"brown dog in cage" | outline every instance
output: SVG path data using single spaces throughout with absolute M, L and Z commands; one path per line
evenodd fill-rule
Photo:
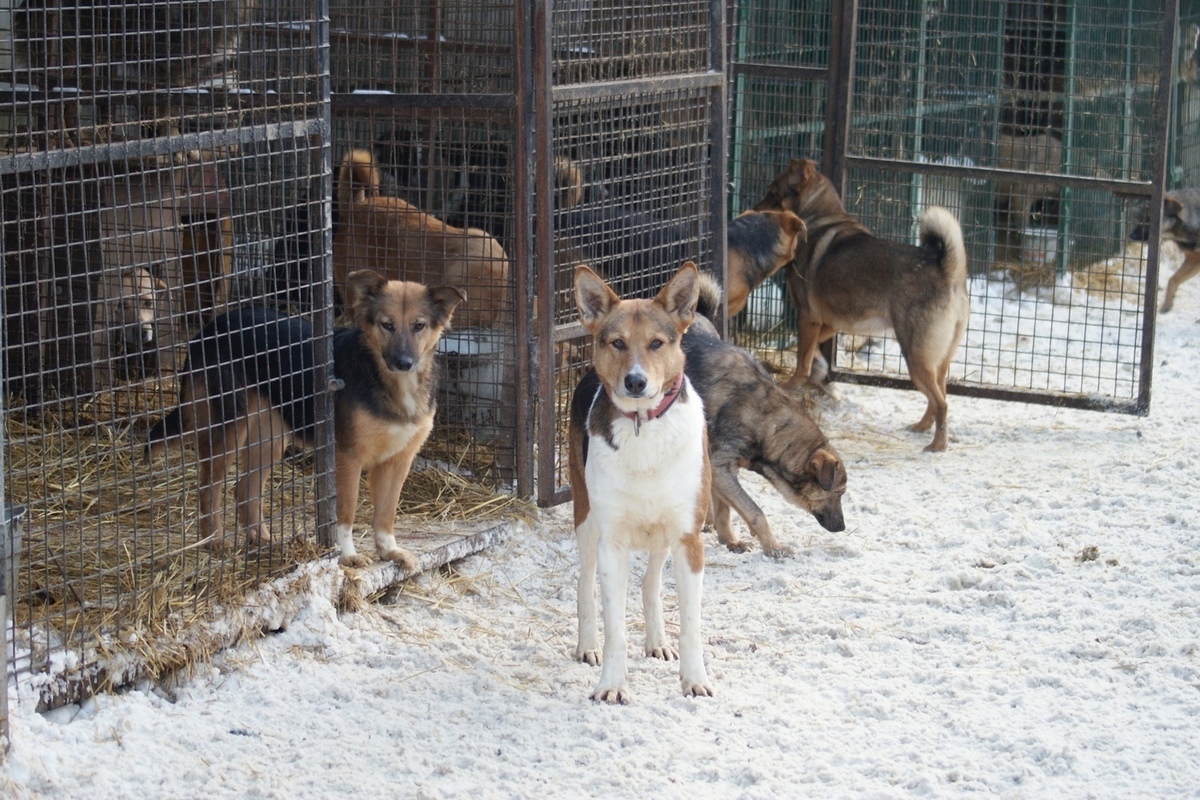
M 811 514 L 824 529 L 837 533 L 845 529 L 841 500 L 848 484 L 844 463 L 798 399 L 782 388 L 751 353 L 722 341 L 712 321 L 720 307 L 721 290 L 707 274 L 701 278 L 696 320 L 680 340 L 686 359 L 686 374 L 704 401 L 712 479 L 712 520 L 720 542 L 733 552 L 746 552 L 752 546 L 732 533 L 730 509 L 736 510 L 770 558 L 784 558 L 792 553 L 772 532 L 765 514 L 737 479 L 742 468 L 764 476 L 785 500 Z
M 374 542 L 378 556 L 411 572 L 418 564 L 413 554 L 397 545 L 394 533 L 396 506 L 414 458 L 432 429 L 436 407 L 437 376 L 433 352 L 456 307 L 467 298 L 463 290 L 448 286 L 429 288 L 414 282 L 388 281 L 372 271 L 356 271 L 347 277 L 354 324 L 333 332 L 334 374 L 345 385 L 333 395 L 337 500 L 337 537 L 343 565 L 364 567 L 370 560 L 356 552 L 352 534 L 362 473 L 366 471 L 372 496 Z M 236 459 L 241 473 L 234 491 L 238 521 L 252 543 L 267 543 L 272 535 L 262 516 L 262 495 L 271 467 L 280 460 L 287 444 L 312 445 L 316 426 L 316 373 L 312 326 L 305 320 L 261 307 L 249 307 L 218 316 L 189 344 L 188 357 L 180 382 L 180 405 L 151 429 L 147 454 L 153 458 L 170 439 L 190 432 L 199 462 L 199 522 L 201 535 L 215 550 L 224 546 L 225 534 L 220 503 L 230 460 Z
M 456 313 L 459 327 L 510 328 L 513 306 L 509 259 L 498 241 L 487 232 L 473 228 L 461 229 L 450 226 L 399 198 L 380 195 L 380 173 L 369 149 L 352 149 L 345 156 L 338 170 L 337 199 L 340 219 L 333 240 L 333 276 L 337 289 L 346 294 L 348 275 L 355 270 L 370 269 L 390 279 L 449 284 L 466 288 L 471 296 Z
M 160 297 L 168 287 L 144 267 L 131 267 L 117 271 L 105 271 L 97 283 L 97 298 L 93 305 L 92 328 L 92 360 L 99 384 L 115 378 L 128 378 L 147 366 L 147 360 L 157 360 L 156 344 Z M 106 374 L 106 379 L 99 379 L 99 373 Z
M 736 316 L 745 306 L 751 291 L 793 259 L 798 245 L 807 239 L 806 223 L 790 211 L 756 211 L 750 210 L 729 221 L 727 232 L 727 284 L 725 293 L 728 299 L 728 316 Z
M 798 312 L 797 368 L 784 386 L 795 388 L 809 376 L 818 345 L 840 332 L 871 335 L 892 332 L 901 347 L 913 385 L 927 397 L 927 411 L 909 430 L 925 431 L 934 425 L 934 438 L 925 450 L 944 451 L 948 443 L 946 385 L 950 361 L 966 330 L 970 308 L 966 284 L 967 262 L 960 224 L 950 212 L 940 207 L 928 207 L 920 220 L 920 246 L 879 239 L 845 209 L 834 187 L 811 159 L 794 158 L 772 183 L 754 210 L 790 210 L 807 223 L 807 242 L 796 252 L 796 269 L 789 271 L 787 283 Z
M 1168 192 L 1164 194 L 1161 239 L 1173 242 L 1178 246 L 1183 256 L 1183 262 L 1168 280 L 1164 298 L 1159 310 L 1162 314 L 1172 310 L 1177 291 L 1182 284 L 1200 273 L 1200 189 L 1187 188 Z M 1146 241 L 1150 238 L 1149 211 L 1147 207 L 1140 222 L 1131 232 L 1130 238 L 1135 241 Z

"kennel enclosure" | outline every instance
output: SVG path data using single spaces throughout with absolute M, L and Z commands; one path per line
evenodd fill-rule
M 953 393 L 1140 413 L 1149 407 L 1158 242 L 1133 248 L 1124 241 L 1146 202 L 1157 224 L 1164 178 L 1177 185 L 1196 173 L 1195 3 L 1174 4 L 1147 10 L 1127 0 L 831 0 L 800 4 L 768 0 L 630 4 L 607 0 L 430 0 L 426 2 L 201 0 L 140 3 L 0 2 L 0 243 L 3 249 L 4 499 L 26 508 L 18 567 L 6 589 L 13 618 L 7 652 L 13 675 L 44 681 L 47 706 L 138 676 L 156 677 L 205 656 L 188 627 L 303 563 L 326 554 L 332 517 L 331 424 L 311 453 L 289 452 L 269 484 L 273 545 L 213 555 L 196 540 L 194 467 L 185 448 L 152 465 L 142 458 L 146 431 L 174 403 L 185 343 L 214 313 L 246 304 L 267 304 L 311 319 L 318 333 L 320 385 L 329 384 L 329 337 L 342 306 L 329 269 L 340 218 L 337 167 L 350 148 L 368 149 L 380 173 L 380 195 L 406 201 L 450 227 L 427 242 L 433 253 L 454 237 L 491 236 L 505 252 L 508 273 L 496 287 L 477 277 L 466 291 L 502 289 L 511 299 L 443 339 L 439 420 L 422 465 L 480 493 L 459 507 L 489 508 L 500 498 L 568 499 L 565 424 L 570 393 L 591 356 L 570 289 L 575 265 L 590 263 L 626 294 L 653 293 L 684 259 L 722 275 L 726 219 L 751 206 L 792 156 L 815 157 L 842 192 L 846 207 L 882 236 L 911 242 L 917 217 L 929 203 L 950 207 L 962 222 L 972 269 L 972 325 L 950 373 Z M 764 285 L 729 330 L 764 359 L 786 367 L 794 347 L 795 316 L 780 282 Z M 833 378 L 904 387 L 903 361 L 887 338 L 838 337 Z M 456 528 L 434 500 L 414 507 L 406 523 L 419 533 Z M 1064 341 L 1056 327 L 1066 318 L 1088 320 L 1088 341 Z M 328 421 L 331 393 L 318 395 Z

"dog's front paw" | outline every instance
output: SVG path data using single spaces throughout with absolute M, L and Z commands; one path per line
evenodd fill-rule
M 626 684 L 622 684 L 615 686 L 610 686 L 598 685 L 590 696 L 593 701 L 625 705 L 629 704 L 631 698 L 628 690 Z
M 586 649 L 581 647 L 576 649 L 576 659 L 591 666 L 600 666 L 602 662 L 602 658 L 600 650 L 596 648 L 590 648 Z
M 682 687 L 684 696 L 691 697 L 715 697 L 714 689 L 708 684 L 707 677 L 702 680 L 698 681 L 690 681 L 686 679 L 682 679 Z
M 362 568 L 368 566 L 371 562 L 370 558 L 362 554 L 354 553 L 356 554 L 344 555 L 339 558 L 339 563 L 343 566 L 357 568 Z
M 418 560 L 410 551 L 397 547 L 385 551 L 380 554 L 381 559 L 395 563 L 400 569 L 407 573 L 412 573 L 417 571 L 418 567 Z
M 722 542 L 730 551 L 739 554 L 748 552 L 752 549 L 752 545 L 749 541 L 741 539 L 734 539 L 736 540 Z
M 666 661 L 675 661 L 679 659 L 678 651 L 668 645 L 652 646 L 647 644 L 645 652 L 647 657 L 654 658 Z

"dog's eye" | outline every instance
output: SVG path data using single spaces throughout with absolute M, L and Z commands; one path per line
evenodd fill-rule
M 615 350 L 620 351 L 624 351 L 626 348 L 626 343 L 621 339 L 614 339 L 610 344 Z
M 381 321 L 380 325 L 386 332 L 391 333 L 395 333 L 395 326 L 392 322 L 388 321 Z
M 655 339 L 650 343 L 649 348 L 650 350 L 655 351 L 659 349 L 663 346 L 665 342 L 660 339 Z
M 423 330 L 427 327 L 425 322 L 417 322 L 412 325 L 412 330 L 414 333 L 419 332 Z

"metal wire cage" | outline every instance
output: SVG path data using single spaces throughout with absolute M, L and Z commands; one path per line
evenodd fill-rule
M 178 403 L 187 342 L 210 320 L 227 311 L 259 305 L 305 316 L 315 329 L 316 371 L 327 370 L 329 284 L 323 254 L 328 174 L 322 128 L 328 88 L 317 25 L 307 4 L 260 5 L 254 0 L 200 0 L 165 3 L 53 3 L 27 0 L 2 15 L 0 91 L 0 239 L 3 248 L 4 496 L 28 508 L 18 567 L 9 595 L 15 624 L 10 654 L 17 670 L 47 673 L 50 703 L 121 679 L 96 663 L 126 656 L 151 674 L 186 662 L 186 649 L 171 637 L 186 624 L 296 562 L 296 535 L 316 532 L 328 495 L 330 430 L 317 433 L 314 451 L 286 455 L 263 491 L 264 520 L 276 537 L 260 546 L 211 551 L 197 530 L 197 458 L 189 446 L 153 463 L 144 456 L 150 427 Z M 217 514 L 232 532 L 240 514 L 231 492 L 218 500 Z M 269 434 L 282 450 L 283 430 Z
M 782 37 L 775 29 L 739 29 L 746 66 L 733 65 L 737 83 L 732 152 L 779 143 L 797 148 L 790 156 L 820 155 L 849 209 L 882 238 L 916 244 L 918 218 L 932 204 L 949 208 L 962 225 L 971 274 L 972 313 L 966 338 L 951 369 L 951 391 L 1143 413 L 1148 407 L 1152 324 L 1146 322 L 1157 264 L 1157 242 L 1128 246 L 1130 230 L 1159 195 L 1167 145 L 1167 97 L 1181 76 L 1163 63 L 1171 51 L 1173 8 L 1147 11 L 1122 0 L 953 0 L 937 3 L 833 3 L 830 44 L 813 43 L 815 51 L 828 53 L 827 91 L 836 101 L 810 104 L 805 120 L 786 119 L 792 106 L 814 94 L 821 72 L 799 66 L 801 59 L 771 43 Z M 898 347 L 886 337 L 838 337 L 834 378 L 907 385 Z M 795 336 L 777 283 L 762 288 L 763 302 L 738 323 L 739 336 L 785 366 L 793 364 L 786 350 Z M 754 203 L 766 187 L 750 154 L 734 189 L 740 202 Z M 1095 327 L 1085 343 L 1060 340 L 1064 313 Z M 769 3 L 742 4 L 741 18 L 788 20 Z M 1025 303 L 1001 303 L 1004 294 L 1019 294 Z M 1016 318 L 1032 306 L 1039 322 Z M 823 139 L 797 135 L 808 128 L 822 131 Z M 821 56 L 805 53 L 804 63 L 821 66 Z M 782 91 L 766 89 L 767 81 L 784 82 Z M 774 331 L 766 342 L 756 332 Z M 771 119 L 774 108 L 789 110 Z

